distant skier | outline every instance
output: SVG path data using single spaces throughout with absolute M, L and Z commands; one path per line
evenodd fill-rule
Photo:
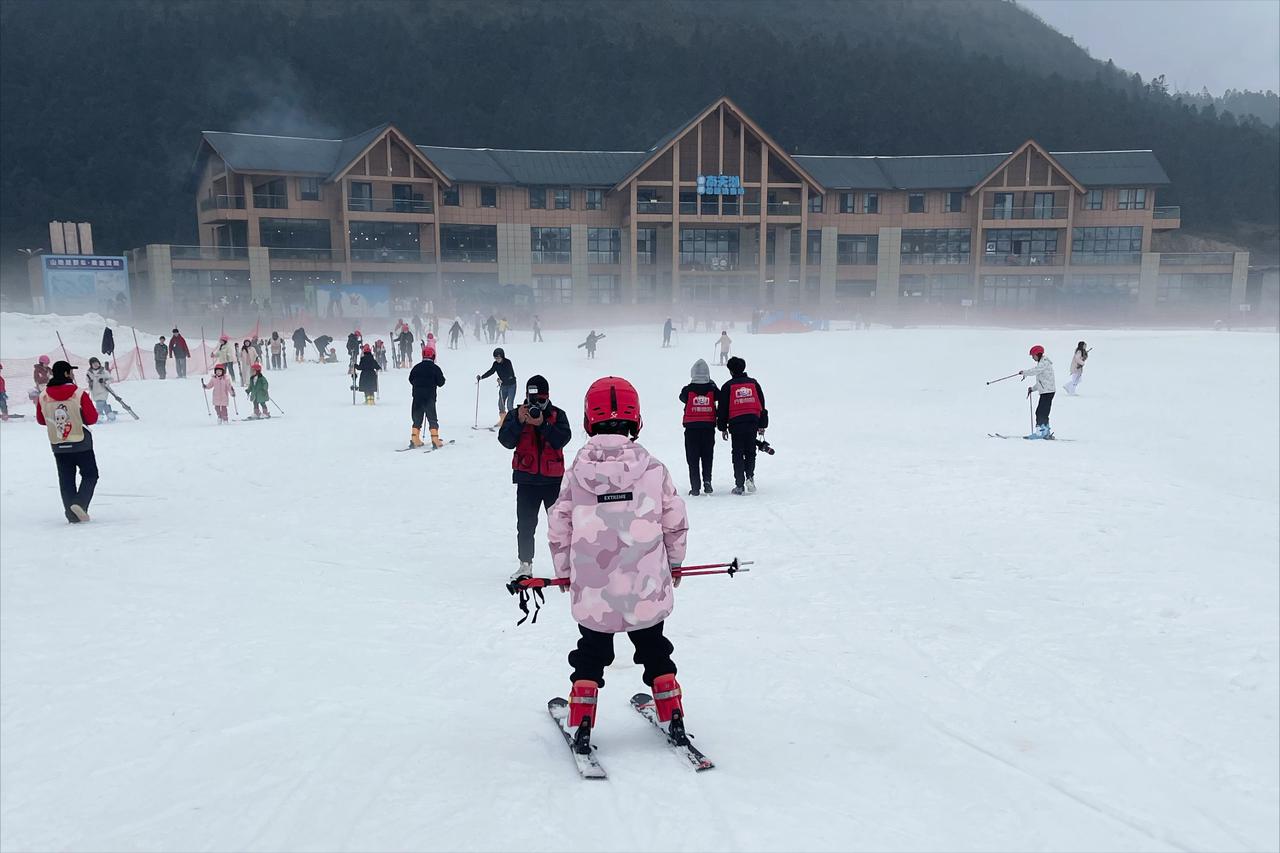
M 380 338 L 375 341 L 373 353 L 378 363 L 381 370 L 386 371 L 388 365 L 387 352 L 385 344 Z
M 253 403 L 254 417 L 271 418 L 268 406 L 269 397 L 269 382 L 262 372 L 262 363 L 254 362 L 251 366 L 251 374 L 246 393 L 247 399 Z
M 1068 380 L 1064 385 L 1064 390 L 1070 395 L 1074 396 L 1082 378 L 1083 368 L 1090 352 L 1085 341 L 1079 341 L 1073 356 L 1070 367 L 1070 375 Z
M 1035 430 L 1028 438 L 1048 439 L 1054 437 L 1049 424 L 1050 412 L 1056 388 L 1053 364 L 1045 354 L 1044 346 L 1034 345 L 1028 352 L 1036 363 L 1034 367 L 1025 369 L 1019 372 L 1025 378 L 1032 378 L 1036 381 L 1027 390 L 1028 399 L 1034 393 L 1039 394 L 1035 415 Z
M 498 382 L 498 420 L 495 427 L 501 427 L 506 416 L 509 412 L 515 409 L 516 386 L 517 382 L 513 365 L 505 356 L 504 348 L 498 347 L 493 350 L 493 364 L 486 372 L 476 376 L 477 382 L 496 373 Z
M 328 361 L 328 349 L 334 338 L 327 335 L 322 335 L 312 341 L 313 345 L 317 350 L 319 356 L 318 360 L 322 363 Z
M 359 372 L 358 388 L 365 396 L 365 405 L 374 405 L 376 401 L 376 394 L 378 390 L 378 372 L 381 368 L 369 345 L 365 344 L 362 349 L 362 354 L 355 369 Z
M 280 337 L 278 331 L 273 331 L 270 339 L 268 343 L 269 351 L 270 365 L 271 369 L 281 369 L 284 365 L 286 358 L 284 350 L 284 342 Z
M 228 376 L 230 380 L 235 380 L 234 365 L 236 358 L 233 348 L 226 334 L 222 334 L 219 339 L 219 344 L 212 354 L 211 359 L 214 365 L 220 365 L 224 367 L 224 371 Z
M 532 320 L 533 342 L 544 342 L 541 329 L 541 323 L 539 315 L 534 314 Z
M 745 492 L 755 493 L 756 489 L 754 478 L 757 448 L 755 442 L 757 434 L 763 434 L 768 425 L 768 414 L 762 389 L 757 381 L 746 374 L 746 361 L 736 355 L 726 362 L 732 377 L 722 385 L 717 402 L 717 425 L 724 439 L 732 438 L 731 449 L 735 484 L 732 494 L 741 495 Z
M 665 348 L 670 347 L 672 333 L 674 328 L 672 320 L 669 316 L 665 321 L 663 327 L 663 341 L 662 346 Z
M 450 349 L 458 349 L 458 345 L 459 339 L 463 336 L 464 332 L 460 318 L 455 318 L 448 331 L 450 344 Z
M 685 556 L 688 521 L 686 508 L 666 467 L 635 441 L 642 424 L 638 395 L 631 383 L 615 376 L 595 381 L 586 392 L 584 422 L 589 437 L 569 468 L 560 497 L 549 514 L 548 533 L 556 578 L 569 578 L 572 616 L 579 625 L 580 639 L 568 659 L 572 667 L 568 727 L 585 742 L 597 721 L 599 689 L 604 686 L 604 671 L 614 660 L 614 634 L 626 632 L 635 650 L 634 661 L 643 667 L 642 681 L 651 687 L 661 723 L 683 718 L 682 693 L 672 658 L 673 646 L 664 635 L 664 622 L 673 610 L 679 568 Z
M 236 395 L 235 388 L 223 365 L 219 364 L 213 368 L 211 379 L 208 384 L 201 380 L 202 387 L 212 391 L 212 398 L 213 406 L 218 417 L 218 424 L 228 423 L 228 408 L 229 398 Z
M 355 365 L 361 352 L 362 342 L 361 332 L 358 329 L 349 334 L 346 344 L 350 364 Z
M 88 394 L 75 386 L 72 371 L 77 369 L 64 360 L 53 363 L 49 382 L 40 395 L 36 412 L 37 423 L 46 426 L 58 473 L 59 487 L 67 522 L 77 523 L 90 521 L 88 510 L 99 476 L 91 435 L 87 427 L 97 422 L 98 414 Z M 75 483 L 78 470 L 81 484 Z
M 498 324 L 494 315 L 490 314 L 485 323 L 485 330 L 487 337 L 489 343 L 495 343 L 497 339 L 497 328 Z
M 306 343 L 313 343 L 307 335 L 304 327 L 299 326 L 292 334 L 292 341 L 294 345 L 295 353 L 295 359 L 297 363 L 303 363 L 305 359 L 305 347 Z M 323 360 L 323 351 L 321 354 Z
M 428 343 L 421 350 L 422 360 L 411 369 L 408 378 L 412 388 L 412 425 L 410 447 L 421 447 L 424 443 L 421 438 L 421 426 L 424 416 L 427 421 L 432 445 L 437 448 L 444 444 L 439 435 L 439 425 L 436 406 L 438 389 L 445 384 L 445 377 L 441 369 L 435 363 L 436 352 L 434 344 L 434 338 L 430 338 Z
M 727 362 L 729 357 L 732 344 L 731 338 L 727 335 L 727 331 L 723 330 L 717 342 L 719 349 L 719 364 L 724 366 Z
M 497 329 L 497 338 L 501 340 L 501 342 L 506 343 L 507 341 L 507 333 L 510 327 L 507 319 L 504 315 L 498 322 Z
M 34 386 L 30 391 L 28 396 L 31 402 L 38 405 L 38 401 L 39 395 L 51 379 L 50 357 L 46 355 L 41 355 L 33 367 L 33 378 Z
M 110 422 L 114 422 L 117 416 L 109 402 L 109 389 L 112 381 L 110 371 L 95 357 L 91 357 L 85 378 L 88 392 L 100 418 L 105 418 Z
M 481 332 L 484 321 L 478 309 L 475 309 L 473 317 L 473 333 L 477 341 L 481 341 Z
M 564 470 L 563 449 L 573 437 L 566 413 L 552 404 L 549 398 L 549 383 L 540 374 L 528 379 L 525 402 L 516 410 L 514 417 L 506 417 L 498 433 L 498 441 L 504 447 L 514 451 L 512 461 L 512 481 L 516 484 L 517 536 L 519 566 L 511 576 L 511 580 L 532 576 L 532 561 L 535 555 L 535 537 L 540 507 L 550 509 L 559 496 Z
M 186 378 L 186 364 L 191 354 L 188 344 L 178 328 L 173 328 L 169 342 L 169 354 L 175 359 L 176 374 L 178 378 Z
M 400 366 L 408 368 L 412 366 L 411 361 L 414 339 L 419 336 L 405 324 L 402 328 L 395 342 L 398 345 Z
M 594 359 L 598 341 L 605 338 L 605 334 L 602 333 L 597 335 L 594 330 L 591 330 L 583 343 L 578 345 L 578 348 L 585 348 L 588 359 Z
M 156 372 L 158 378 L 162 380 L 166 378 L 166 372 L 167 360 L 169 356 L 169 348 L 164 336 L 160 336 L 158 341 L 153 347 L 153 353 Z
M 250 366 L 257 360 L 255 356 L 251 341 L 247 339 L 242 343 L 238 352 L 237 359 L 240 370 L 240 380 L 241 386 L 247 388 L 250 370 Z
M 691 368 L 691 383 L 680 390 L 679 399 L 685 405 L 683 417 L 685 451 L 691 487 L 688 495 L 697 496 L 702 492 L 713 494 L 712 471 L 715 447 L 717 386 L 711 381 L 709 367 L 704 360 L 698 359 Z

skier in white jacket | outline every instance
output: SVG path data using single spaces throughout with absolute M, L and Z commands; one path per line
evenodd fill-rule
M 1054 369 L 1051 361 L 1045 354 L 1043 346 L 1037 345 L 1030 348 L 1029 354 L 1036 363 L 1034 367 L 1022 370 L 1020 374 L 1025 378 L 1034 378 L 1035 382 L 1027 391 L 1028 398 L 1034 393 L 1040 394 L 1035 412 L 1035 429 L 1031 437 L 1044 439 L 1053 437 L 1049 422 L 1050 410 L 1056 389 Z
M 1064 390 L 1070 395 L 1074 395 L 1082 377 L 1083 368 L 1089 354 L 1089 350 L 1084 341 L 1080 341 L 1073 355 L 1070 367 L 1070 375 L 1068 380 L 1064 385 Z

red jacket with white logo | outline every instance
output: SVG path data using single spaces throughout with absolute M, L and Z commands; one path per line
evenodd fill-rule
M 768 415 L 763 392 L 758 382 L 744 373 L 732 377 L 722 386 L 717 403 L 717 425 L 722 431 L 734 425 L 751 423 L 762 429 L 768 427 Z
M 716 401 L 719 391 L 716 385 L 710 382 L 687 384 L 679 394 L 680 401 L 685 404 L 682 422 L 686 429 L 693 428 L 715 429 L 716 420 Z

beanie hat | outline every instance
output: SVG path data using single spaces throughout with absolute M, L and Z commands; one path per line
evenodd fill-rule
M 710 372 L 708 364 L 702 359 L 698 359 L 693 365 L 690 372 L 691 380 L 696 383 L 706 383 L 710 382 Z
M 526 384 L 527 389 L 535 389 L 538 395 L 549 395 L 549 385 L 546 379 L 541 375 L 535 375 L 530 377 Z
M 744 374 L 746 370 L 746 363 L 744 359 L 735 355 L 728 360 L 727 366 L 731 374 L 735 375 Z

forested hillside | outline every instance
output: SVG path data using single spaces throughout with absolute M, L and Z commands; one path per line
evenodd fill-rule
M 470 146 L 644 148 L 721 93 L 731 96 L 788 148 L 803 153 L 955 153 L 1008 150 L 1030 136 L 1057 150 L 1154 148 L 1174 182 L 1160 203 L 1182 203 L 1184 228 L 1229 235 L 1241 227 L 1275 233 L 1280 131 L 1179 103 L 1158 87 L 1092 60 L 1068 39 L 1005 0 L 840 1 L 803 0 L 534 3 L 468 2 L 211 2 L 7 0 L 0 7 L 0 235 L 7 264 L 21 247 L 45 246 L 49 218 L 92 220 L 101 250 L 116 251 L 148 242 L 192 241 L 196 229 L 187 172 L 204 128 L 336 137 L 392 119 L 420 143 Z

